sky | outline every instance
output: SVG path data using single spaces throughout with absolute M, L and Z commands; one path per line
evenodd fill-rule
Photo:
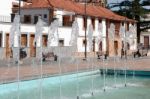
M 120 3 L 121 1 L 125 1 L 123 0 L 107 0 L 108 4 L 111 3 Z M 150 9 L 150 6 L 145 6 L 144 8 Z M 120 7 L 116 8 L 111 9 L 113 10 L 118 10 L 119 8 Z M 133 0 L 128 0 L 131 1 Z
M 108 3 L 115 3 L 123 1 L 124 0 L 107 0 Z
M 107 2 L 108 4 L 113 3 L 120 3 L 121 1 L 125 1 L 123 0 L 107 0 Z M 111 10 L 118 10 L 120 8 L 118 7 L 114 7 L 116 8 L 112 8 Z

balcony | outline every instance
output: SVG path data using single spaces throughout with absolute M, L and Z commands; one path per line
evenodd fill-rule
M 0 15 L 0 22 L 11 22 L 11 16 L 6 16 Z

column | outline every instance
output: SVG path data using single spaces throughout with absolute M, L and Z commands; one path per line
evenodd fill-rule
M 77 16 L 76 19 L 78 23 L 79 31 L 79 36 L 82 36 L 84 34 L 83 31 L 83 25 L 84 27 L 83 23 L 84 25 L 84 21 L 83 17 L 79 16 Z
M 137 40 L 137 23 L 134 23 L 135 31 L 135 37 L 134 42 L 135 42 L 134 46 L 134 50 L 137 50 L 137 45 L 138 47 Z
M 86 29 L 87 33 L 88 36 L 89 34 L 88 35 L 89 32 L 89 26 L 90 26 L 92 22 L 91 23 L 91 18 L 89 17 L 87 17 L 87 31 Z M 88 52 L 90 52 L 89 45 L 89 40 L 87 35 L 87 51 Z
M 94 36 L 97 37 L 99 32 L 98 30 L 99 22 L 98 18 L 96 18 L 95 21 L 95 27 Z M 99 46 L 96 42 L 95 44 L 95 51 L 98 51 L 99 50 Z
M 95 31 L 96 35 L 95 33 L 96 36 L 98 32 L 99 21 L 97 17 L 95 20 Z
M 102 45 L 102 49 L 105 53 L 107 51 L 107 47 L 106 36 L 106 19 L 102 19 L 102 27 L 103 27 L 102 32 L 103 38 Z

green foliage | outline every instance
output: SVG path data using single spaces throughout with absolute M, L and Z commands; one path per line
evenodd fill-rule
M 112 9 L 111 8 L 119 7 L 119 10 L 115 11 L 116 13 L 127 17 L 133 19 L 138 20 L 136 21 L 140 21 L 140 17 L 146 15 L 144 14 L 149 13 L 150 10 L 149 9 L 145 9 L 144 6 L 146 6 L 150 4 L 150 1 L 148 0 L 143 0 L 145 1 L 141 0 L 131 0 L 133 1 L 129 0 L 131 1 L 127 0 L 125 0 L 119 3 L 114 4 L 110 4 L 109 3 L 108 8 Z

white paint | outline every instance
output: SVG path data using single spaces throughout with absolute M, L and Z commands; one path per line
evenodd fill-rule
M 102 19 L 102 25 L 103 29 L 102 32 L 103 36 L 102 45 L 102 49 L 105 53 L 107 48 L 105 47 L 107 47 L 106 44 L 107 44 L 106 41 L 106 19 Z

